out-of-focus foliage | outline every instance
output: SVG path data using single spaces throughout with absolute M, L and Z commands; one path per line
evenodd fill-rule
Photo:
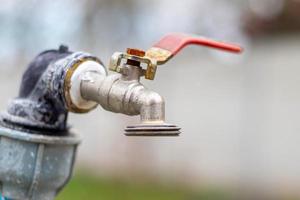
M 225 200 L 230 199 L 230 195 L 225 193 L 221 190 L 213 189 L 208 188 L 197 191 L 186 188 L 176 184 L 168 184 L 168 185 L 151 181 L 147 182 L 145 180 L 141 181 L 126 181 L 118 179 L 101 178 L 85 174 L 79 174 L 74 177 L 70 183 L 58 197 L 57 200 L 101 200 L 99 199 L 108 200 L 176 200 Z

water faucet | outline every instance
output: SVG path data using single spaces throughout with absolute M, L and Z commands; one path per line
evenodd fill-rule
M 122 113 L 128 115 L 140 115 L 140 123 L 136 125 L 130 125 L 125 128 L 125 134 L 128 136 L 175 136 L 180 134 L 180 128 L 176 126 L 165 122 L 165 102 L 162 96 L 155 92 L 146 88 L 140 81 L 141 76 L 153 81 L 156 72 L 157 66 L 165 63 L 180 51 L 185 46 L 191 44 L 202 45 L 229 51 L 232 52 L 240 52 L 241 48 L 238 46 L 215 41 L 201 37 L 178 33 L 169 34 L 164 37 L 146 52 L 142 50 L 129 48 L 127 49 L 126 53 L 117 52 L 112 55 L 109 66 L 109 70 L 120 73 L 108 76 L 96 70 L 90 69 L 88 65 L 79 66 L 78 70 L 80 70 L 82 76 L 79 78 L 75 75 L 70 75 L 66 82 L 70 94 L 72 93 L 77 95 L 67 95 L 69 109 L 75 112 L 85 109 L 84 99 L 86 103 L 96 102 L 102 106 L 106 110 L 118 113 Z M 72 82 L 72 76 L 76 77 Z M 96 105 L 92 105 L 91 108 L 92 109 Z
M 96 57 L 84 52 L 71 52 L 66 46 L 62 46 L 57 50 L 48 50 L 41 53 L 31 62 L 23 75 L 19 95 L 9 103 L 7 110 L 0 115 L 0 193 L 10 199 L 52 200 L 67 183 L 71 176 L 76 153 L 80 140 L 73 130 L 67 124 L 68 112 L 85 113 L 95 109 L 97 105 L 101 105 L 105 110 L 128 115 L 140 115 L 140 123 L 125 127 L 125 134 L 129 136 L 176 136 L 180 134 L 180 128 L 174 125 L 165 122 L 165 101 L 159 94 L 145 87 L 140 81 L 141 76 L 153 81 L 158 65 L 164 64 L 181 50 L 185 46 L 191 44 L 202 45 L 238 53 L 242 50 L 239 46 L 218 42 L 205 38 L 185 34 L 173 33 L 164 37 L 146 51 L 128 48 L 125 53 L 117 52 L 112 55 L 108 69 L 118 73 L 107 75 L 107 71 L 102 62 Z

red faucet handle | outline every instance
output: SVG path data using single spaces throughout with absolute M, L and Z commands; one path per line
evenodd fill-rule
M 200 45 L 214 48 L 234 53 L 238 53 L 242 52 L 242 48 L 238 45 L 221 42 L 210 39 L 203 37 L 192 35 L 180 33 L 172 33 L 165 36 L 161 39 L 148 50 L 147 49 L 146 56 L 147 56 L 156 60 L 158 65 L 159 64 L 163 64 L 173 57 L 175 55 L 182 49 L 186 46 L 194 44 L 195 45 Z

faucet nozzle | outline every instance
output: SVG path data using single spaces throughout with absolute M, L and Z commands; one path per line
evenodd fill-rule
M 125 135 L 128 136 L 178 136 L 180 133 L 180 129 L 178 126 L 170 124 L 164 123 L 158 124 L 160 123 L 154 124 L 156 123 L 151 124 L 151 123 L 146 124 L 140 123 L 142 124 L 127 126 L 125 129 Z

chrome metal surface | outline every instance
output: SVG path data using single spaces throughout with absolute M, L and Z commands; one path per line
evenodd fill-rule
M 155 92 L 146 88 L 140 81 L 140 77 L 143 76 L 143 69 L 138 66 L 128 65 L 124 64 L 120 69 L 120 74 L 115 74 L 106 76 L 95 71 L 90 71 L 86 72 L 81 81 L 81 94 L 84 99 L 97 102 L 105 109 L 109 111 L 131 115 L 140 115 L 141 123 L 142 127 L 146 124 L 151 124 L 151 127 L 147 125 L 147 134 L 134 134 L 137 135 L 147 135 L 151 136 L 162 135 L 179 135 L 180 131 L 169 130 L 170 127 L 165 125 L 165 102 L 162 96 Z M 164 130 L 158 131 L 157 127 L 164 127 Z M 126 130 L 133 131 L 129 126 Z M 139 132 L 140 130 L 136 129 L 135 131 Z

